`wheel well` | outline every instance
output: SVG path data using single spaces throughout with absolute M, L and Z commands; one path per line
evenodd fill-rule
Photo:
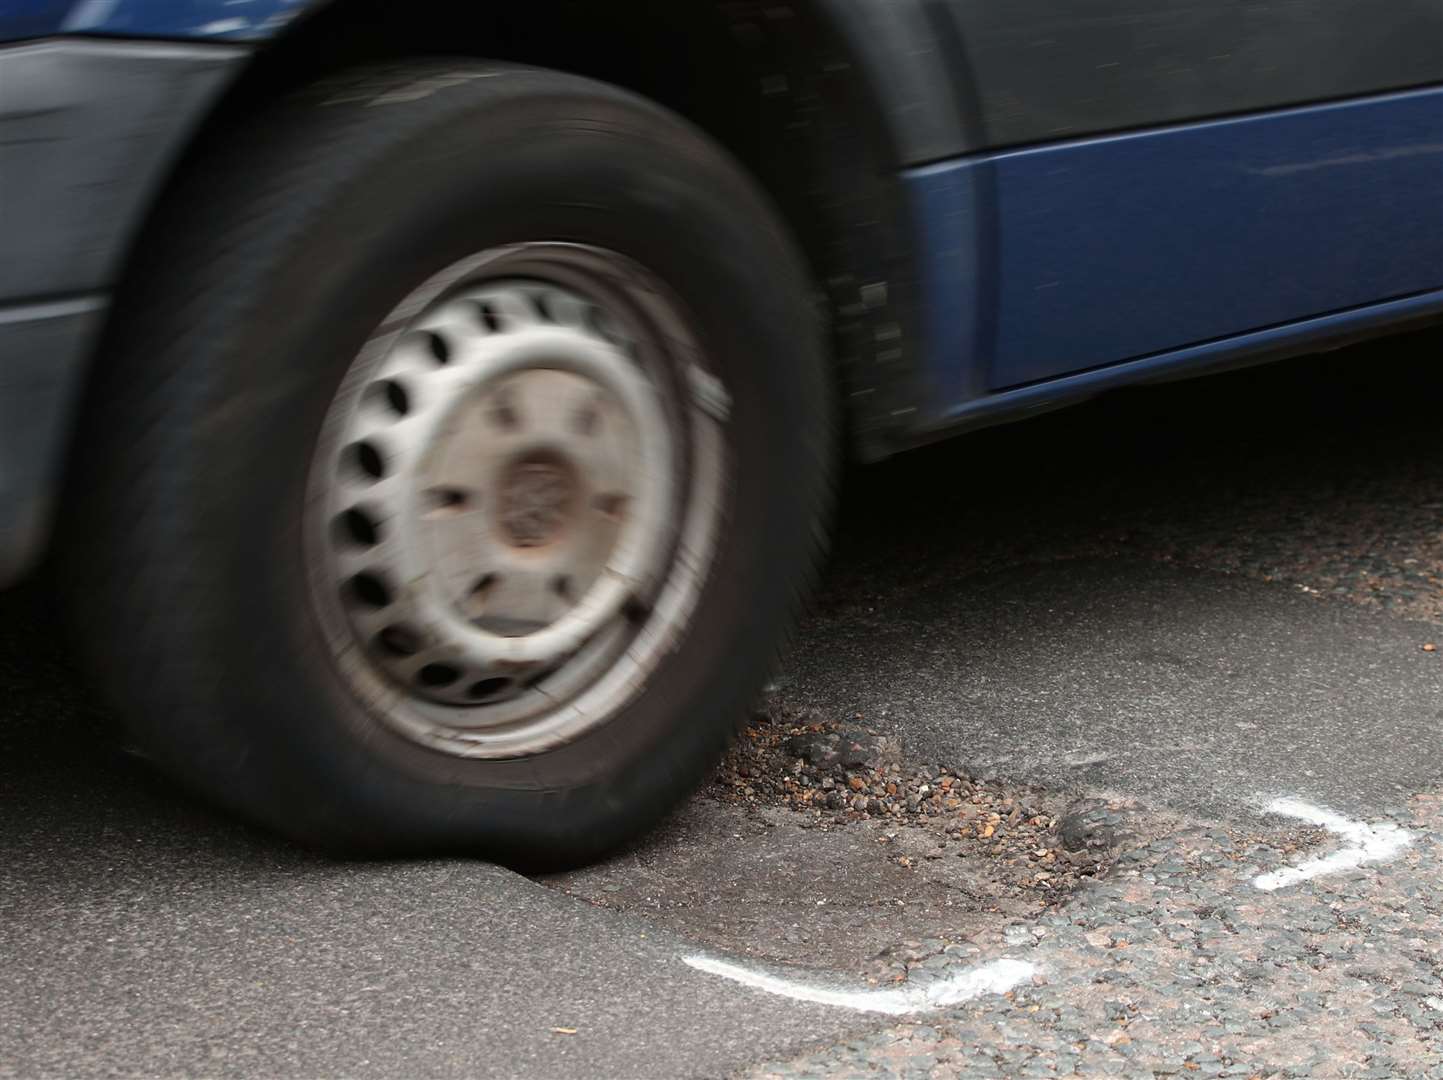
M 851 448 L 865 459 L 886 455 L 915 415 L 920 394 L 914 361 L 912 251 L 897 179 L 896 155 L 865 75 L 814 0 L 787 3 L 638 0 L 529 0 L 527 4 L 462 5 L 446 0 L 331 0 L 260 50 L 203 126 L 203 139 L 222 138 L 231 122 L 285 91 L 341 67 L 409 55 L 466 55 L 553 68 L 623 86 L 679 112 L 726 146 L 767 189 L 800 241 L 829 310 Z

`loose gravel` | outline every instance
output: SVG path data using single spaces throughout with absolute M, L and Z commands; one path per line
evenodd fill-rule
M 825 830 L 871 821 L 926 831 L 936 844 L 920 859 L 984 856 L 996 862 L 989 882 L 1016 895 L 1019 890 L 1036 894 L 1041 903 L 1069 893 L 1080 881 L 1107 871 L 1119 843 L 1141 830 L 1165 827 L 1159 819 L 1145 824 L 1134 803 L 1091 800 L 1076 802 L 1061 794 L 1029 786 L 973 778 L 956 764 L 904 763 L 900 739 L 832 721 L 811 710 L 797 712 L 777 704 L 753 718 L 718 771 L 710 795 L 742 806 L 779 805 L 803 815 L 812 827 Z M 915 857 L 902 852 L 893 856 L 900 866 L 910 866 Z

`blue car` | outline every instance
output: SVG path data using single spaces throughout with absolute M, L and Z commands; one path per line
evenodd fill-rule
M 656 822 L 707 774 L 765 679 L 824 546 L 835 467 L 1065 405 L 1109 389 L 1333 347 L 1443 315 L 1443 0 L 669 0 L 533 0 L 529 4 L 400 0 L 9 0 L 0 13 L 0 579 L 12 582 L 52 551 L 81 645 L 146 756 L 215 802 L 305 843 L 346 852 L 472 851 L 535 866 L 593 859 Z

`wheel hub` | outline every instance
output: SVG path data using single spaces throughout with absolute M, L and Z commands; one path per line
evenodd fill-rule
M 504 539 L 515 548 L 530 548 L 544 546 L 555 541 L 574 518 L 580 484 L 576 469 L 562 457 L 541 452 L 514 461 L 507 469 L 501 481 L 498 520 Z

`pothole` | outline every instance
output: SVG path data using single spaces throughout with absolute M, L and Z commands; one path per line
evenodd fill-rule
M 974 940 L 989 939 L 1058 908 L 1084 883 L 1109 871 L 1119 851 L 1172 831 L 1179 819 L 1149 812 L 1124 800 L 1092 799 L 970 775 L 956 763 L 909 761 L 898 739 L 775 705 L 752 719 L 707 788 L 645 843 L 596 867 L 542 879 L 545 883 L 594 904 L 641 915 L 702 945 L 757 959 L 864 975 L 877 983 L 905 978 L 910 969 L 941 966 L 977 952 Z

